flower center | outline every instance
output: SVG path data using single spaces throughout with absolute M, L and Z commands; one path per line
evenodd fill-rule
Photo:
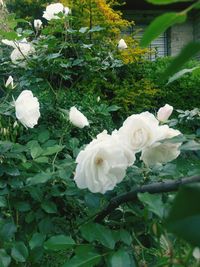
M 101 165 L 103 163 L 103 159 L 101 158 L 96 158 L 95 163 L 97 165 Z

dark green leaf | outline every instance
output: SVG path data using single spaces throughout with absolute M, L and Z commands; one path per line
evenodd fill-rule
M 149 210 L 157 215 L 161 218 L 163 217 L 164 211 L 164 205 L 162 201 L 162 196 L 157 194 L 144 193 L 140 193 L 139 192 L 138 197 L 140 200 L 141 201 L 147 205 Z
M 109 258 L 110 267 L 134 267 L 135 265 L 135 264 L 133 265 L 129 255 L 128 252 L 123 249 L 121 249 L 111 255 Z
M 74 240 L 69 236 L 61 235 L 56 235 L 58 236 L 53 236 L 44 243 L 44 248 L 48 250 L 62 250 L 72 248 L 75 244 Z
M 200 150 L 200 143 L 197 142 L 193 140 L 190 141 L 185 144 L 181 146 L 181 150 L 191 151 L 195 151 Z
M 38 184 L 45 183 L 52 178 L 52 174 L 50 173 L 41 173 L 27 179 L 27 184 L 30 185 L 34 185 Z
M 0 267 L 8 267 L 9 266 L 11 261 L 11 257 L 8 255 L 4 249 L 0 249 Z
M 5 198 L 6 197 L 0 196 L 0 209 L 2 207 L 6 207 L 7 206 L 7 202 Z
M 84 238 L 85 239 L 90 242 L 96 240 L 106 247 L 113 249 L 115 245 L 115 241 L 111 231 L 102 225 L 93 223 L 89 223 L 82 226 L 80 230 L 81 230 L 81 233 Z
M 38 136 L 38 140 L 40 143 L 44 143 L 45 142 L 49 139 L 50 135 L 48 130 L 45 130 L 41 132 Z
M 96 253 L 92 252 L 87 252 L 89 253 L 85 253 L 85 255 L 77 255 L 75 256 L 64 264 L 62 267 L 92 267 L 97 265 L 95 264 L 98 264 L 102 256 Z
M 34 233 L 30 241 L 29 240 L 29 245 L 31 249 L 31 250 L 35 248 L 35 247 L 39 247 L 42 246 L 43 243 L 45 239 L 45 235 L 40 233 Z
M 22 242 L 16 242 L 12 248 L 11 253 L 12 258 L 16 260 L 14 261 L 21 262 L 25 262 L 28 256 L 28 250 L 24 243 Z
M 44 201 L 41 205 L 42 209 L 48 213 L 56 213 L 57 211 L 57 206 L 51 201 Z
M 195 185 L 190 185 L 182 187 L 177 194 L 170 212 L 168 217 L 166 221 L 166 225 L 169 231 L 173 232 L 179 237 L 184 239 L 194 245 L 199 247 L 200 241 L 200 233 L 199 229 L 200 223 L 200 184 L 193 184 Z
M 190 0 L 145 0 L 148 2 L 153 4 L 162 5 L 175 3 L 180 2 L 193 2 Z
M 61 151 L 62 151 L 65 146 L 56 145 L 52 147 L 47 147 L 42 154 L 44 156 L 52 155 Z
M 17 230 L 17 229 L 14 223 L 12 222 L 6 222 L 1 225 L 0 226 L 0 240 L 9 241 L 13 238 L 15 233 Z

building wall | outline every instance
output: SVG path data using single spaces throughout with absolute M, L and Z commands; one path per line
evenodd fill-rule
M 192 20 L 188 20 L 188 21 L 182 24 L 179 24 L 172 26 L 169 32 L 169 50 L 170 48 L 169 54 L 173 56 L 177 55 L 186 44 L 194 40 L 194 33 L 193 22 Z M 199 39 L 200 37 L 200 31 L 199 33 Z M 200 21 L 199 19 L 199 23 L 200 25 Z
M 187 44 L 192 41 L 200 41 L 200 12 L 195 12 L 197 13 L 191 13 L 191 17 L 189 17 L 185 23 L 172 26 L 165 34 L 167 41 L 167 48 L 164 55 L 168 55 L 175 56 L 180 53 L 181 49 Z M 127 10 L 123 12 L 126 19 L 135 21 L 135 26 L 133 26 L 133 31 L 142 26 L 143 28 L 149 25 L 153 19 L 162 14 L 163 14 L 163 12 L 156 10 Z

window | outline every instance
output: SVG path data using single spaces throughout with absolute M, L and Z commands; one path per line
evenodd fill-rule
M 149 46 L 149 47 L 151 50 L 150 54 L 149 55 L 149 59 L 153 61 L 154 60 L 159 57 L 163 57 L 167 56 L 169 51 L 168 46 L 168 34 L 169 33 L 165 32 L 161 34 L 157 39 L 153 40 Z M 140 41 L 147 27 L 146 25 L 143 25 L 139 26 L 134 26 L 129 30 L 126 32 L 129 34 L 133 34 L 136 40 Z

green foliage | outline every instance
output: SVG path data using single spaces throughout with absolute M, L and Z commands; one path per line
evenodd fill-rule
M 198 203 L 200 196 L 200 189 L 199 184 L 196 184 L 188 186 L 181 188 L 181 189 L 178 193 L 174 201 L 173 206 L 166 221 L 167 227 L 170 231 L 176 233 L 176 235 L 186 240 L 191 243 L 195 246 L 199 246 L 200 238 L 199 232 L 200 214 L 200 209 Z

